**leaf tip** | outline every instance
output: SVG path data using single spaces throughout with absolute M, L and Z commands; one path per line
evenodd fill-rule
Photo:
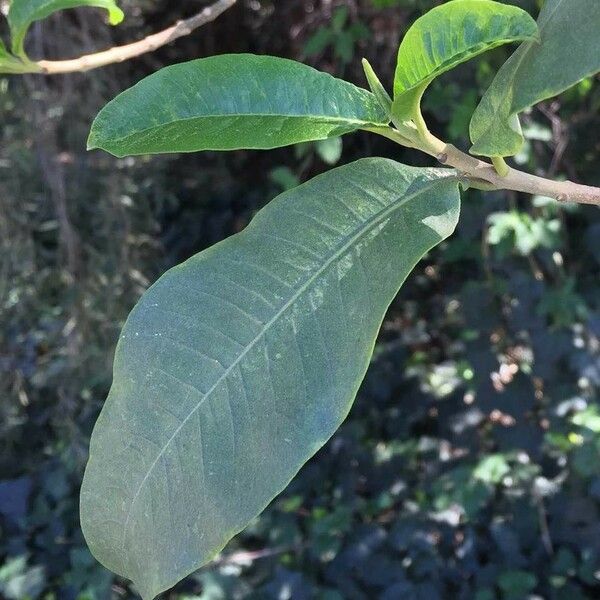
M 86 150 L 89 151 L 100 148 L 100 146 L 96 138 L 94 131 L 92 130 L 89 135 L 86 144 Z
M 114 26 L 120 24 L 124 20 L 125 16 L 123 10 L 116 6 L 109 8 L 109 23 Z
M 388 117 L 391 113 L 393 101 L 381 83 L 370 63 L 366 58 L 362 58 L 361 63 L 369 86 L 372 92 L 375 96 L 379 104 Z
M 120 154 L 111 149 L 111 138 L 104 137 L 98 129 L 93 123 L 86 144 L 86 151 L 97 150 L 102 150 L 107 152 L 118 158 L 123 158 L 124 154 Z
M 109 153 L 118 158 L 122 158 L 124 155 L 118 155 L 108 147 L 109 145 L 106 140 L 103 140 L 92 131 L 87 139 L 86 148 L 87 151 L 98 150 L 102 150 Z

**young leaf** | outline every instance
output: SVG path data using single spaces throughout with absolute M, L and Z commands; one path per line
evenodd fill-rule
M 347 415 L 368 366 L 383 315 L 408 274 L 427 251 L 452 233 L 459 215 L 458 183 L 454 171 L 407 167 L 386 159 L 366 159 L 330 171 L 276 198 L 244 230 L 167 272 L 146 292 L 127 320 L 116 350 L 113 386 L 92 435 L 89 459 L 81 491 L 81 524 L 92 553 L 108 568 L 132 580 L 146 600 L 167 589 L 212 558 L 286 487 L 302 465 L 329 439 Z
M 103 8 L 108 11 L 110 24 L 119 24 L 125 16 L 114 0 L 12 0 L 8 14 L 8 19 L 11 35 L 11 42 L 13 54 L 24 56 L 24 39 L 31 24 L 36 21 L 41 20 L 60 10 L 84 6 L 89 6 Z
M 415 21 L 407 32 L 400 45 L 394 84 L 394 100 L 393 115 L 400 121 L 410 119 L 426 88 L 435 77 L 472 58 L 492 48 L 511 42 L 535 39 L 537 34 L 536 24 L 532 17 L 522 9 L 490 0 L 451 0 L 431 10 Z
M 538 102 L 556 95 L 588 76 L 600 70 L 600 49 L 597 41 L 600 31 L 600 2 L 596 0 L 547 0 L 543 7 L 538 20 L 541 42 L 524 43 L 501 68 L 474 113 L 470 124 L 471 152 L 482 156 L 511 156 L 519 152 L 524 141 L 519 122 L 518 113 Z
M 392 106 L 393 102 L 392 99 L 377 76 L 374 70 L 366 58 L 362 58 L 362 63 L 363 69 L 369 86 L 372 92 L 375 96 L 380 104 L 387 114 L 391 114 Z
M 102 148 L 117 156 L 136 154 L 208 150 L 267 149 L 308 141 L 334 137 L 365 127 L 386 124 L 390 121 L 372 93 L 297 62 L 276 57 L 241 54 L 237 55 L 223 55 L 187 62 L 162 69 L 118 96 L 100 112 L 93 124 L 88 144 L 90 148 Z
M 325 27 L 321 27 L 305 42 L 304 49 L 304 56 L 310 57 L 318 55 L 325 51 L 325 50 L 334 40 L 334 35 L 330 28 Z

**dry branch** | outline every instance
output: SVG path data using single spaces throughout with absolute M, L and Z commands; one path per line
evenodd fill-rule
M 188 35 L 198 28 L 214 20 L 220 15 L 235 4 L 237 0 L 218 0 L 213 4 L 206 7 L 195 15 L 187 19 L 179 21 L 172 26 L 160 32 L 148 36 L 137 42 L 111 48 L 107 50 L 82 56 L 74 59 L 54 61 L 44 60 L 33 62 L 32 71 L 47 75 L 81 72 L 87 71 L 108 65 L 125 61 L 153 51 L 177 39 Z

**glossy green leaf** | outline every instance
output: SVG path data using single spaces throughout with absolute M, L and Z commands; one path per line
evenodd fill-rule
M 519 152 L 524 142 L 517 114 L 538 102 L 556 95 L 588 76 L 600 70 L 600 0 L 547 0 L 538 19 L 541 42 L 523 43 L 502 67 L 473 115 L 470 126 L 471 153 L 487 156 L 511 156 Z
M 124 14 L 114 0 L 12 0 L 8 14 L 8 20 L 12 38 L 11 42 L 13 54 L 24 55 L 23 43 L 27 32 L 32 23 L 46 18 L 55 12 L 65 9 L 87 6 L 103 8 L 108 11 L 110 24 L 118 24 L 123 20 Z
M 81 495 L 81 524 L 92 553 L 108 568 L 133 580 L 145 599 L 150 599 L 211 559 L 290 482 L 301 466 L 329 439 L 347 415 L 368 366 L 383 315 L 408 274 L 427 251 L 452 233 L 459 215 L 458 182 L 453 170 L 407 167 L 386 159 L 366 159 L 333 170 L 276 198 L 243 231 L 170 270 L 146 292 L 127 320 L 117 347 L 112 388 L 94 430 Z
M 452 0 L 432 9 L 414 22 L 403 39 L 399 49 L 394 85 L 394 98 L 393 115 L 400 120 L 408 120 L 426 88 L 434 78 L 458 65 L 490 49 L 506 43 L 534 39 L 537 35 L 536 23 L 530 15 L 519 8 L 490 0 Z
M 241 54 L 237 55 L 222 55 L 188 62 L 165 68 L 143 80 L 117 97 L 102 110 L 93 124 L 89 140 L 89 148 L 101 148 L 119 156 L 136 154 L 209 150 L 268 149 L 306 141 L 335 137 L 365 127 L 386 124 L 389 119 L 370 92 L 297 62 L 276 57 Z

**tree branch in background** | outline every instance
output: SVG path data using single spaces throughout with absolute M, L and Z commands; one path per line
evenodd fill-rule
M 32 63 L 32 71 L 37 73 L 50 75 L 79 72 L 84 72 L 111 64 L 122 62 L 153 51 L 177 39 L 188 35 L 198 28 L 214 20 L 224 12 L 235 4 L 237 0 L 218 0 L 213 4 L 206 7 L 195 15 L 187 19 L 179 21 L 172 26 L 160 32 L 148 36 L 137 42 L 111 48 L 107 50 L 82 56 L 74 59 L 57 61 L 41 60 Z

